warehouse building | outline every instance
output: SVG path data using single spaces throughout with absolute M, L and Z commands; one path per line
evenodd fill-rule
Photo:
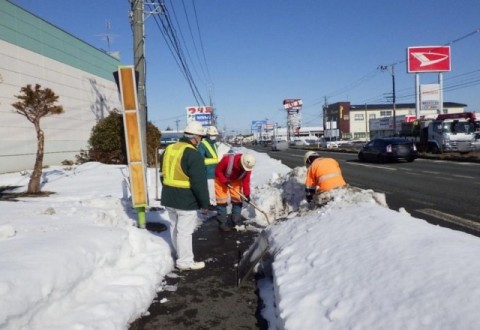
M 37 146 L 36 132 L 32 124 L 24 117 L 14 112 L 11 104 L 17 101 L 15 95 L 20 95 L 20 89 L 28 84 L 39 84 L 44 88 L 51 88 L 59 98 L 58 102 L 65 109 L 63 114 L 44 117 L 40 123 L 45 135 L 45 150 L 44 165 L 59 165 L 65 160 L 75 161 L 77 155 L 87 148 L 91 130 L 98 120 L 108 116 L 109 111 L 122 108 L 113 74 L 121 63 L 118 59 L 90 45 L 35 15 L 6 0 L 0 0 L 0 116 L 0 173 L 32 169 L 35 161 Z

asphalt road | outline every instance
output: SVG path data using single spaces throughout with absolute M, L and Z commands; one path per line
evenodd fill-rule
M 338 160 L 346 180 L 349 184 L 364 189 L 371 189 L 375 191 L 385 193 L 388 206 L 394 210 L 404 209 L 414 217 L 424 219 L 431 223 L 466 232 L 480 236 L 480 163 L 475 163 L 419 159 L 411 163 L 403 162 L 386 163 L 384 164 L 359 162 L 356 153 L 347 153 L 328 151 L 321 154 Z M 303 156 L 306 151 L 299 149 L 290 149 L 283 151 L 272 151 L 266 147 L 257 146 L 251 149 L 261 152 L 267 152 L 271 157 L 281 160 L 283 164 L 292 168 L 303 165 Z
M 251 277 L 244 280 L 241 287 L 237 287 L 236 269 L 241 254 L 249 248 L 257 234 L 252 232 L 220 232 L 216 220 L 208 220 L 193 234 L 193 244 L 195 259 L 205 261 L 207 266 L 203 269 L 196 271 L 176 271 L 166 276 L 164 290 L 160 292 L 148 310 L 148 314 L 132 323 L 129 330 L 147 330 L 170 329 L 180 330 L 205 329 L 268 329 L 268 323 L 259 315 L 263 304 L 258 295 L 255 279 Z

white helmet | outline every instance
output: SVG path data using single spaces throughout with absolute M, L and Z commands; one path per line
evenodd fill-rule
M 308 159 L 312 156 L 319 156 L 319 154 L 317 152 L 313 151 L 307 151 L 304 156 L 304 164 L 306 165 L 310 165 L 308 164 L 307 163 Z
M 202 136 L 204 135 L 204 131 L 203 127 L 201 123 L 197 121 L 192 121 L 188 123 L 184 130 L 184 133 L 194 135 Z
M 217 136 L 219 135 L 218 131 L 215 126 L 209 126 L 206 131 L 206 135 L 211 136 Z
M 256 163 L 254 156 L 250 154 L 242 154 L 241 159 L 241 164 L 245 171 L 252 171 L 252 170 L 255 165 L 255 161 Z

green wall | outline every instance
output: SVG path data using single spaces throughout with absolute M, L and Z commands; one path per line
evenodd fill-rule
M 112 73 L 117 70 L 120 61 L 100 50 L 92 46 L 36 16 L 6 0 L 0 0 L 0 39 L 76 68 L 106 79 L 113 81 L 113 77 Z

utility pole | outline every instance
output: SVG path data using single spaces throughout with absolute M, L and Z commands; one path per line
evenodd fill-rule
M 144 23 L 144 0 L 129 0 L 131 5 L 131 22 L 133 34 L 134 65 L 134 69 L 137 75 L 137 87 L 138 105 L 140 129 L 141 138 L 143 142 L 143 152 L 144 162 L 146 163 L 147 154 L 146 131 L 148 118 L 146 102 L 146 90 L 145 83 L 146 85 L 145 64 L 145 46 Z
M 175 120 L 176 126 L 176 130 L 178 133 L 179 129 L 179 124 L 180 120 L 178 118 L 177 120 Z
M 390 73 L 392 77 L 392 98 L 393 118 L 393 128 L 394 134 L 395 136 L 397 132 L 396 129 L 396 98 L 395 79 L 394 64 L 390 64 L 392 65 L 380 65 L 379 68 L 381 71 L 385 71 L 389 69 L 390 68 L 391 69 Z

